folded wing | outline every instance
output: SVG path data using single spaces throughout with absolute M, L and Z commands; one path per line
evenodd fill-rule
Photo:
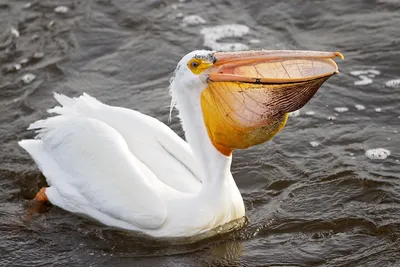
M 55 98 L 61 105 L 50 110 L 48 112 L 66 115 L 76 115 L 100 120 L 115 129 L 123 137 L 132 153 L 157 176 L 158 179 L 177 190 L 184 192 L 197 193 L 201 186 L 200 173 L 192 152 L 188 144 L 177 135 L 167 126 L 156 119 L 133 110 L 125 108 L 111 106 L 104 104 L 87 94 L 81 96 L 76 98 L 70 98 L 59 94 L 55 94 Z
M 75 115 L 61 115 L 33 123 L 29 128 L 37 130 L 39 140 L 27 140 L 36 142 L 43 147 L 39 150 L 33 151 L 21 141 L 21 145 L 30 153 L 46 177 L 51 187 L 56 188 L 61 198 L 66 198 L 66 202 L 75 202 L 78 208 L 74 211 L 79 212 L 86 208 L 95 209 L 100 214 L 131 224 L 139 228 L 157 229 L 165 222 L 167 212 L 165 205 L 158 192 L 157 186 L 159 182 L 157 178 L 152 172 L 141 165 L 140 161 L 131 153 L 125 140 L 116 130 L 105 123 L 95 119 L 82 117 Z M 79 196 L 83 199 L 70 200 L 69 196 Z M 73 211 L 70 206 L 68 210 Z

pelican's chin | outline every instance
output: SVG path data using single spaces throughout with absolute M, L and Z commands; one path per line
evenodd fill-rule
M 237 148 L 242 149 L 265 142 L 270 139 L 284 127 L 289 113 L 303 107 L 312 97 L 324 82 L 333 75 L 338 73 L 338 66 L 331 58 L 339 57 L 343 59 L 342 55 L 337 52 L 288 51 L 263 51 L 229 52 L 214 52 L 213 64 L 205 71 L 208 76 L 208 87 L 202 92 L 201 102 L 204 119 L 208 134 L 214 146 L 223 154 L 230 155 L 233 149 Z

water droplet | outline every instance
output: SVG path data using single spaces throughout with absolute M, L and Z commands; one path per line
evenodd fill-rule
M 365 110 L 365 106 L 358 104 L 356 104 L 355 107 L 357 110 Z
M 383 110 L 380 108 L 375 108 L 376 113 L 377 112 L 381 112 Z
M 309 116 L 311 116 L 315 115 L 315 112 L 313 111 L 307 111 L 305 114 Z
M 365 152 L 365 155 L 370 159 L 385 159 L 392 153 L 388 150 L 383 148 L 377 148 L 375 149 L 370 149 Z

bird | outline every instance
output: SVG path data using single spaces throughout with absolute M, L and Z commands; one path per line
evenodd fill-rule
M 202 234 L 235 220 L 245 217 L 245 206 L 239 190 L 231 173 L 232 153 L 235 149 L 245 149 L 268 141 L 285 126 L 289 113 L 299 109 L 307 103 L 327 79 L 338 72 L 338 67 L 333 58 L 344 57 L 338 52 L 300 51 L 294 50 L 267 50 L 224 52 L 197 50 L 187 54 L 179 61 L 170 81 L 171 109 L 177 108 L 185 136 L 185 140 L 159 120 L 135 110 L 108 105 L 85 93 L 78 97 L 71 98 L 62 94 L 53 93 L 58 105 L 47 111 L 53 115 L 29 125 L 28 130 L 35 130 L 36 138 L 20 140 L 18 144 L 27 151 L 45 177 L 48 185 L 40 189 L 35 198 L 40 203 L 49 202 L 67 211 L 90 218 L 105 225 L 119 229 L 139 232 L 154 237 L 188 237 Z

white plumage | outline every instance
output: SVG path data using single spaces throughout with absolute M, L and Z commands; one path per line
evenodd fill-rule
M 106 105 L 86 94 L 74 99 L 55 93 L 56 100 L 61 104 L 48 111 L 56 116 L 32 123 L 28 129 L 37 131 L 37 138 L 33 140 L 23 140 L 19 143 L 32 157 L 47 179 L 49 187 L 40 191 L 37 199 L 47 200 L 68 211 L 89 216 L 107 225 L 130 230 L 140 231 L 153 236 L 165 236 L 172 237 L 197 235 L 244 216 L 244 203 L 230 171 L 232 149 L 245 148 L 265 142 L 282 129 L 286 122 L 287 113 L 303 106 L 312 96 L 323 82 L 338 71 L 337 66 L 332 59 L 337 56 L 343 57 L 340 53 L 307 51 L 266 51 L 262 50 L 232 53 L 217 53 L 210 51 L 195 51 L 184 56 L 177 66 L 170 88 L 174 103 L 178 109 L 187 142 L 183 140 L 162 122 L 134 110 Z
M 45 176 L 49 185 L 45 192 L 51 203 L 71 212 L 89 216 L 107 225 L 125 229 L 139 231 L 155 236 L 189 236 L 201 233 L 245 215 L 243 202 L 229 169 L 231 158 L 220 154 L 217 159 L 207 154 L 207 149 L 212 149 L 214 154 L 219 154 L 212 146 L 204 129 L 198 129 L 192 124 L 203 124 L 200 107 L 187 118 L 186 128 L 194 128 L 195 136 L 191 136 L 194 142 L 205 142 L 209 148 L 203 146 L 204 151 L 199 153 L 209 157 L 209 163 L 203 163 L 194 155 L 191 146 L 160 121 L 136 111 L 124 108 L 109 106 L 84 93 L 81 97 L 72 98 L 59 94 L 54 95 L 60 105 L 48 110 L 58 115 L 31 124 L 28 129 L 37 131 L 36 140 L 23 140 L 18 143 L 27 150 Z M 177 84 L 172 84 L 171 90 L 181 90 L 182 80 Z M 181 116 L 184 108 L 184 103 L 180 103 Z M 216 165 L 221 164 L 221 170 L 214 170 Z M 200 82 L 198 91 L 202 90 Z M 187 103 L 193 108 L 193 103 Z

